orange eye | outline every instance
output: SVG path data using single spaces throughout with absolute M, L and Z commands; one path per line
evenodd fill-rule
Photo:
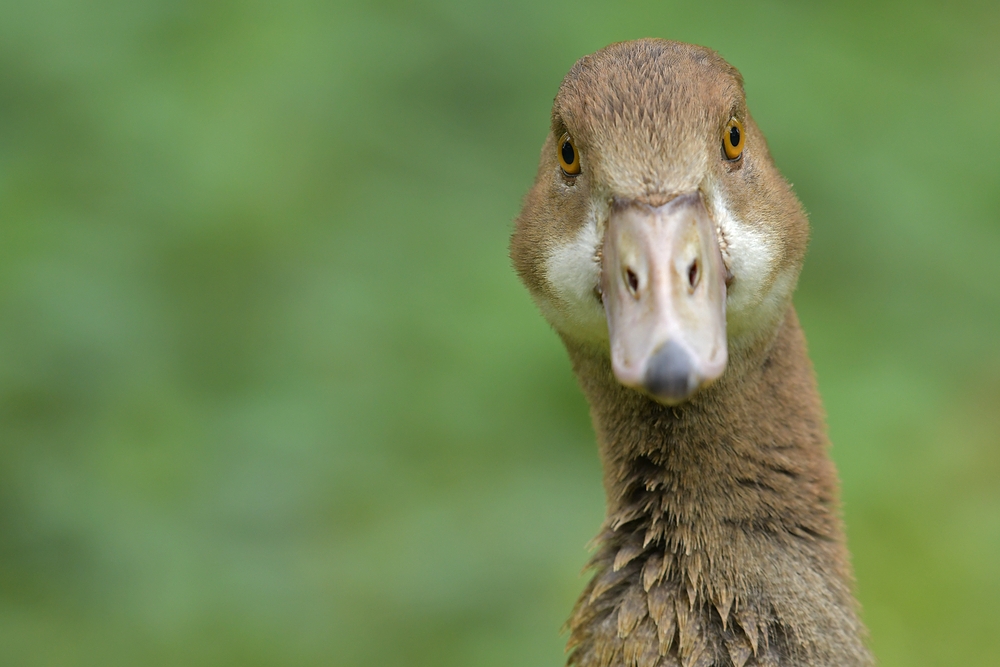
M 557 152 L 560 165 L 563 171 L 568 175 L 576 175 L 580 173 L 581 169 L 579 155 L 575 148 L 571 139 L 568 134 L 564 134 L 559 141 L 558 152 Z
M 734 117 L 727 124 L 724 130 L 723 137 L 723 146 L 726 157 L 730 160 L 734 160 L 739 159 L 743 151 L 745 140 L 745 135 L 743 127 L 740 121 Z

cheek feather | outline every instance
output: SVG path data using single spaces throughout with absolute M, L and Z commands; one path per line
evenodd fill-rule
M 550 322 L 561 332 L 581 340 L 598 342 L 607 340 L 608 336 L 605 311 L 595 292 L 600 286 L 601 263 L 599 253 L 603 238 L 604 224 L 599 224 L 601 206 L 591 205 L 584 223 L 575 234 L 555 246 L 545 264 L 545 273 L 552 297 L 539 299 L 539 305 Z
M 731 344 L 737 347 L 755 332 L 770 331 L 773 327 L 773 322 L 783 315 L 796 278 L 795 269 L 779 270 L 778 256 L 780 251 L 763 230 L 754 227 L 736 218 L 724 204 L 716 206 L 715 212 L 723 258 L 734 278 L 727 292 L 726 306 L 728 336 Z

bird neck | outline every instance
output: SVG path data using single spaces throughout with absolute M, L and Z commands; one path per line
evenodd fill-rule
M 822 410 L 797 317 L 791 307 L 772 338 L 733 357 L 726 375 L 682 406 L 666 407 L 616 382 L 605 353 L 566 341 L 575 371 L 590 403 L 604 470 L 607 516 L 593 561 L 595 576 L 573 614 L 571 643 L 584 653 L 608 644 L 626 646 L 630 632 L 658 632 L 661 653 L 666 656 L 676 627 L 679 643 L 672 648 L 686 666 L 694 651 L 727 653 L 734 664 L 742 665 L 752 653 L 762 665 L 770 659 L 802 657 L 814 664 L 868 665 L 851 591 L 851 574 L 839 518 L 836 473 L 829 458 Z M 616 633 L 603 638 L 595 626 L 599 618 L 616 620 Z

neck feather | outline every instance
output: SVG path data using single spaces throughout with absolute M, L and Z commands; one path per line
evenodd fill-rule
M 713 665 L 871 665 L 851 593 L 851 574 L 839 518 L 836 473 L 828 456 L 823 414 L 798 320 L 791 307 L 773 339 L 732 359 L 725 375 L 682 407 L 667 408 L 616 382 L 605 353 L 566 342 L 577 375 L 590 403 L 604 470 L 608 512 L 592 564 L 596 574 L 578 602 L 570 623 L 571 664 L 707 667 Z

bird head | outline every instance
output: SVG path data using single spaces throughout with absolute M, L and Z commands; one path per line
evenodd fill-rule
M 614 44 L 577 62 L 563 80 L 553 105 L 550 131 L 542 150 L 538 173 L 515 225 L 510 251 L 515 267 L 546 318 L 569 344 L 592 347 L 607 354 L 616 380 L 670 406 L 682 403 L 773 337 L 789 305 L 805 251 L 809 225 L 797 199 L 774 165 L 762 135 L 748 112 L 741 74 L 711 50 L 670 41 L 650 39 Z

